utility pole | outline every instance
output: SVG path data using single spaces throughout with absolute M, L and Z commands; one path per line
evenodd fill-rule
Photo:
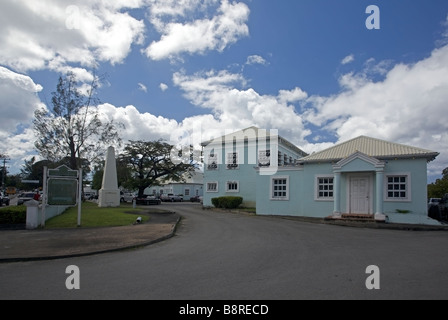
M 4 155 L 0 154 L 0 160 L 3 160 L 2 176 L 1 185 L 1 190 L 4 190 L 5 188 L 5 180 L 7 172 L 6 171 L 6 162 L 10 160 L 7 155 Z

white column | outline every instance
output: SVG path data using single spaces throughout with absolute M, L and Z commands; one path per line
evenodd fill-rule
M 385 216 L 383 213 L 383 195 L 384 189 L 383 191 L 384 179 L 384 174 L 383 170 L 377 170 L 376 173 L 376 205 L 375 220 L 380 220 L 384 221 L 385 220 Z
M 335 172 L 334 175 L 333 192 L 334 202 L 334 206 L 333 217 L 339 217 L 341 216 L 340 199 L 340 195 L 341 193 L 340 188 L 341 172 Z

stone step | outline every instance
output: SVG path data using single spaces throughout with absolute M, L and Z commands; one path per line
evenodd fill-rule
M 341 217 L 343 220 L 358 221 L 374 221 L 374 215 L 370 214 L 357 214 L 351 213 L 349 214 L 342 214 Z

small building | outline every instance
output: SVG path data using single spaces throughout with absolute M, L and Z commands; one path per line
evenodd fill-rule
M 182 195 L 184 201 L 190 201 L 191 198 L 197 196 L 199 197 L 204 195 L 203 194 L 204 176 L 202 172 L 197 171 L 193 173 L 184 174 L 183 181 L 168 181 L 159 186 L 153 186 L 149 188 L 145 189 L 145 194 L 152 195 L 158 197 L 164 194 Z
M 427 217 L 427 163 L 435 159 L 439 153 L 428 150 L 362 136 L 301 158 L 296 167 L 279 167 L 276 173 L 270 176 L 256 175 L 256 204 L 257 214 L 316 217 L 320 218 L 327 217 L 338 219 L 348 215 L 369 216 L 378 221 L 386 221 L 398 223 L 436 224 L 439 223 Z

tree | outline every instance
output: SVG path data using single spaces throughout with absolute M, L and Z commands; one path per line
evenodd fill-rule
M 437 179 L 434 183 L 429 184 L 427 189 L 428 191 L 428 198 L 439 198 L 443 197 L 444 194 L 448 193 L 448 167 L 443 170 L 441 179 Z
M 104 122 L 100 119 L 97 106 L 100 100 L 96 97 L 99 81 L 99 77 L 94 76 L 85 93 L 82 92 L 73 73 L 69 73 L 64 77 L 59 77 L 56 91 L 52 93 L 52 109 L 40 108 L 35 111 L 33 123 L 37 139 L 34 145 L 43 158 L 53 162 L 58 162 L 65 157 L 70 157 L 70 167 L 75 170 L 82 167 L 83 158 L 91 162 L 103 157 L 109 144 L 115 144 L 120 145 L 121 141 L 118 134 L 118 128 L 123 125 L 112 122 Z
M 182 181 L 184 173 L 192 173 L 197 168 L 191 159 L 190 155 L 183 154 L 173 146 L 167 143 L 160 141 L 145 142 L 143 141 L 130 141 L 125 147 L 123 152 L 119 157 L 119 161 L 130 168 L 131 173 L 125 185 L 129 189 L 138 189 L 138 196 L 142 196 L 146 188 L 159 185 L 165 181 L 169 180 L 176 181 Z

